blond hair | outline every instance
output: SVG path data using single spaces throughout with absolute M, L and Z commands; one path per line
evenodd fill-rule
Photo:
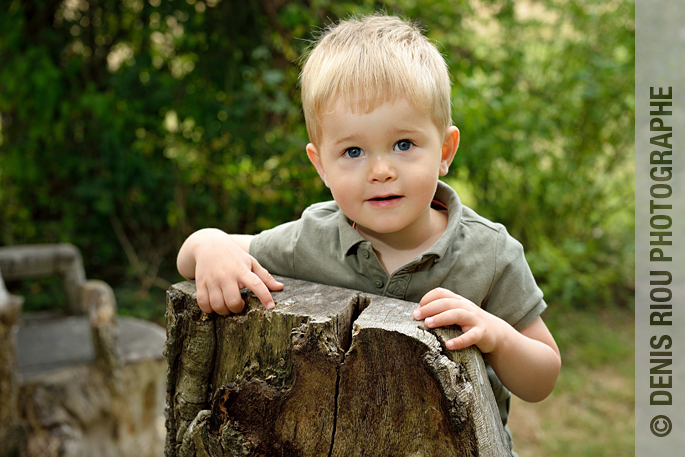
M 335 105 L 341 101 L 354 112 L 367 113 L 386 102 L 406 97 L 416 108 L 430 115 L 436 126 L 442 131 L 451 125 L 450 82 L 448 70 L 445 61 L 435 46 L 424 36 L 416 25 L 396 17 L 375 14 L 360 18 L 351 18 L 329 27 L 322 33 L 309 54 L 300 76 L 303 108 L 310 141 L 319 145 L 320 139 L 319 124 L 323 115 L 335 109 Z

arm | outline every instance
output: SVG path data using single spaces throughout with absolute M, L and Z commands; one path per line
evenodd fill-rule
M 447 342 L 448 349 L 458 350 L 475 344 L 485 356 L 504 385 L 513 393 L 524 400 L 532 402 L 540 401 L 547 397 L 553 389 L 561 366 L 560 352 L 552 336 L 542 319 L 538 317 L 520 333 L 505 321 L 489 313 L 468 300 L 445 289 L 438 288 L 431 291 L 422 298 L 420 306 L 414 313 L 415 319 L 425 319 L 425 325 L 430 328 L 456 324 L 462 328 L 464 334 Z
M 239 290 L 245 287 L 254 292 L 267 309 L 273 308 L 274 304 L 269 290 L 281 290 L 284 286 L 274 279 L 249 253 L 250 243 L 253 237 L 249 235 L 229 235 L 217 229 L 202 229 L 189 236 L 180 249 L 177 259 L 177 267 L 180 274 L 187 279 L 196 279 L 197 297 L 198 304 L 205 313 L 216 312 L 223 315 L 240 312 L 243 308 L 244 303 Z

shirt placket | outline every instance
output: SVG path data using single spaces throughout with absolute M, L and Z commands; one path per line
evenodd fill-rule
M 378 294 L 399 299 L 405 299 L 411 277 L 411 272 L 415 262 L 406 265 L 396 271 L 389 277 L 387 274 L 376 254 L 373 250 L 370 243 L 366 242 L 361 244 L 358 253 L 360 259 Z
M 367 241 L 360 244 L 357 252 L 360 262 L 374 286 L 375 292 L 380 295 L 383 295 L 388 278 L 387 274 L 380 263 L 380 262 L 372 248 L 371 244 Z

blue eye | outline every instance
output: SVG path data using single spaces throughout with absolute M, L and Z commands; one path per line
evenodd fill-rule
M 398 151 L 406 151 L 410 150 L 413 146 L 413 143 L 409 140 L 401 140 L 396 143 L 396 144 L 394 149 Z
M 357 158 L 363 155 L 363 151 L 360 148 L 356 147 L 352 147 L 345 150 L 344 155 L 351 158 Z

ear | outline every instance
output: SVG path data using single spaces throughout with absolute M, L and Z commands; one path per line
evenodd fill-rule
M 320 177 L 326 186 L 328 187 L 326 176 L 321 160 L 320 156 L 315 146 L 310 142 L 306 147 L 306 151 L 309 159 L 316 169 Z
M 451 126 L 446 129 L 443 146 L 442 147 L 442 153 L 440 167 L 440 176 L 446 175 L 458 149 L 460 138 L 459 129 L 455 126 Z

